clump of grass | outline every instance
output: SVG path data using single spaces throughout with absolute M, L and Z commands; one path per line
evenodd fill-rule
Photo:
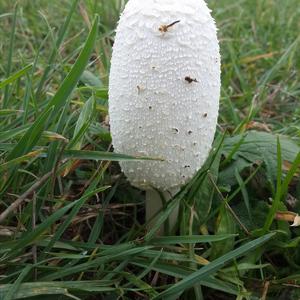
M 147 233 L 144 221 L 144 196 L 142 192 L 131 187 L 121 173 L 116 162 L 123 159 L 141 159 L 111 152 L 110 137 L 107 121 L 107 84 L 110 56 L 116 23 L 125 1 L 48 1 L 40 0 L 38 4 L 25 0 L 16 5 L 10 1 L 0 3 L 0 164 L 0 298 L 5 300 L 22 298 L 35 299 L 42 296 L 48 299 L 244 299 L 299 299 L 299 229 L 288 224 L 299 211 L 300 187 L 299 176 L 300 154 L 299 59 L 297 52 L 299 44 L 297 0 L 235 1 L 208 1 L 219 26 L 223 61 L 223 85 L 219 126 L 213 150 L 206 164 L 190 183 L 184 187 L 157 217 L 155 227 Z M 156 237 L 155 233 L 179 201 L 181 206 L 177 230 L 164 237 Z

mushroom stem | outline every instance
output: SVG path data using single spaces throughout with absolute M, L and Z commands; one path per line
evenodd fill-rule
M 160 211 L 164 209 L 168 201 L 170 201 L 173 197 L 178 191 L 178 188 L 169 191 L 159 192 L 153 189 L 146 190 L 146 221 L 148 229 L 152 228 L 157 218 L 155 218 Z M 178 218 L 179 210 L 179 204 L 171 213 L 168 218 L 166 222 L 160 228 L 157 233 L 157 235 L 164 235 L 170 233 L 174 228 L 176 224 Z

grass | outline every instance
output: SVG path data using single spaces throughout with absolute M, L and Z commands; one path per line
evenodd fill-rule
M 156 226 L 147 233 L 144 218 L 144 193 L 128 185 L 116 162 L 123 159 L 141 159 L 111 152 L 109 129 L 107 125 L 107 89 L 110 57 L 116 23 L 125 1 L 120 0 L 108 1 L 34 1 L 24 0 L 15 5 L 13 1 L 0 1 L 0 234 L 0 299 L 136 299 L 300 299 L 300 275 L 299 228 L 289 226 L 300 209 L 300 182 L 299 177 L 300 155 L 300 89 L 299 28 L 300 8 L 298 0 L 208 0 L 217 21 L 223 62 L 221 109 L 214 149 L 205 165 L 194 178 L 157 217 Z M 177 232 L 158 238 L 155 233 L 178 202 L 181 206 Z

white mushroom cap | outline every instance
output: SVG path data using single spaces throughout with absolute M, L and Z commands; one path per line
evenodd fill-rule
M 165 161 L 132 161 L 120 162 L 121 167 L 127 177 L 132 184 L 141 188 L 154 187 L 162 191 L 181 186 L 194 176 L 206 160 L 214 137 L 218 114 L 220 90 L 220 54 L 215 23 L 205 2 L 201 0 L 129 0 L 120 19 L 114 44 L 111 65 L 109 91 L 109 106 L 110 122 L 113 145 L 116 152 L 127 154 L 162 158 Z M 166 26 L 176 22 L 171 26 Z

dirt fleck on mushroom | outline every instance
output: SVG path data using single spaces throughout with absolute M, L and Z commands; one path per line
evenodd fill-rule
M 175 21 L 170 24 L 166 25 L 162 25 L 159 27 L 159 31 L 163 33 L 164 33 L 168 32 L 169 28 L 180 22 L 180 20 L 176 20 L 178 21 Z
M 192 83 L 194 83 L 192 82 L 198 83 L 198 80 L 195 78 L 191 78 L 190 76 L 186 76 L 185 78 L 185 82 L 186 81 L 191 84 Z

